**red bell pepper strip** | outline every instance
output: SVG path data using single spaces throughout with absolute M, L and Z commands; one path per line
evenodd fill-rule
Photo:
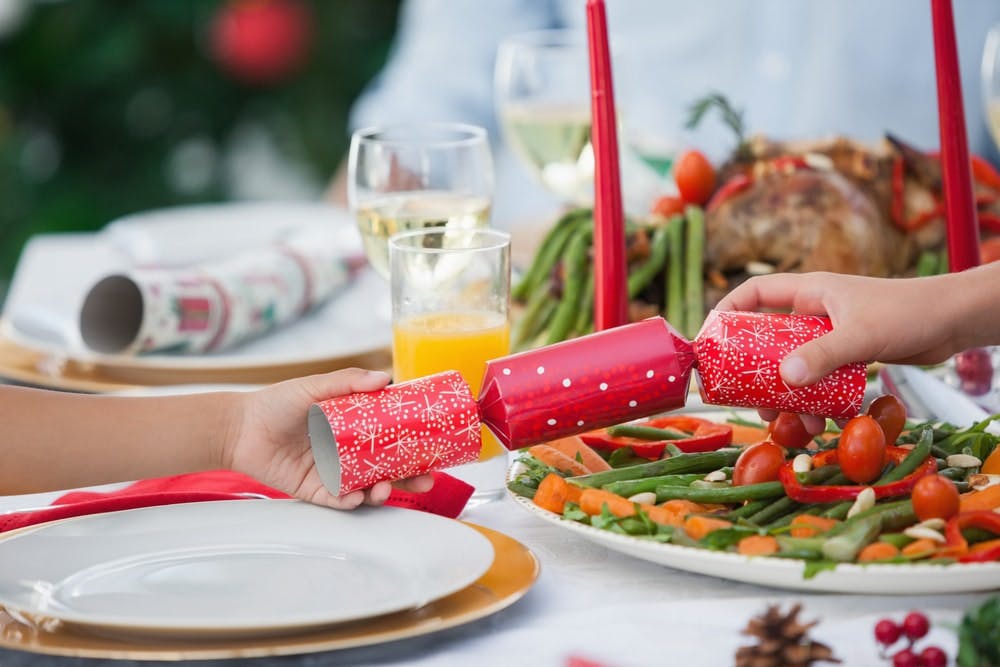
M 793 500 L 803 503 L 826 503 L 855 499 L 867 485 L 817 486 L 808 486 L 802 483 L 792 468 L 792 461 L 787 461 L 779 471 L 779 480 L 784 487 L 787 496 Z M 928 457 L 914 472 L 900 480 L 887 484 L 871 486 L 877 499 L 907 495 L 919 479 L 925 475 L 937 473 L 937 463 L 933 457 Z M 831 449 L 816 454 L 813 458 L 813 467 L 819 467 L 836 462 L 836 449 Z M 887 453 L 890 460 L 899 463 L 909 454 L 909 450 L 897 447 L 887 447 Z
M 637 423 L 636 426 L 641 426 L 660 429 L 668 429 L 690 434 L 690 437 L 655 441 L 631 437 L 613 436 L 608 433 L 608 428 L 582 434 L 580 438 L 588 445 L 596 449 L 611 450 L 630 446 L 636 456 L 653 459 L 660 458 L 668 443 L 687 453 L 713 451 L 732 444 L 732 426 L 690 416 L 679 415 L 656 418 Z
M 990 231 L 1000 233 L 1000 215 L 996 215 L 983 213 L 978 214 L 980 228 Z
M 950 518 L 945 527 L 946 545 L 938 554 L 944 556 L 957 557 L 960 562 L 986 562 L 1000 559 L 1000 547 L 993 548 L 974 553 L 969 553 L 967 541 L 961 531 L 966 528 L 974 527 L 983 529 L 1000 535 L 1000 514 L 987 510 L 977 510 L 964 512 Z
M 1000 173 L 986 160 L 976 155 L 970 155 L 972 174 L 974 179 L 979 183 L 993 189 L 1000 190 Z
M 737 174 L 724 183 L 713 195 L 706 206 L 706 212 L 712 212 L 718 208 L 722 203 L 751 186 L 753 182 L 752 178 L 745 174 Z

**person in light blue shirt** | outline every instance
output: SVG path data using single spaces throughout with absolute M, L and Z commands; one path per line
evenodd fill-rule
M 758 0 L 752 3 L 738 0 L 608 0 L 608 23 L 614 47 L 616 90 L 625 138 L 628 134 L 630 107 L 648 117 L 651 109 L 662 109 L 665 121 L 680 130 L 690 102 L 712 91 L 720 91 L 745 111 L 747 129 L 778 139 L 817 139 L 841 134 L 865 142 L 877 141 L 887 130 L 920 148 L 935 149 L 939 142 L 930 3 L 925 0 Z M 354 104 L 351 128 L 383 123 L 422 120 L 474 122 L 487 128 L 492 136 L 497 178 L 493 224 L 505 228 L 548 220 L 561 203 L 533 180 L 527 167 L 510 154 L 498 129 L 493 94 L 493 71 L 498 44 L 506 37 L 523 31 L 565 27 L 585 31 L 585 0 L 408 0 L 402 7 L 397 37 L 388 63 Z M 980 92 L 979 69 L 987 30 L 1000 21 L 1000 3 L 995 0 L 955 0 L 954 9 L 970 149 L 995 161 L 999 155 L 989 139 Z M 718 121 L 684 140 L 720 160 L 732 145 L 732 137 Z M 632 209 L 648 208 L 649 200 L 637 201 L 628 202 Z M 631 174 L 628 156 L 623 154 L 623 173 Z

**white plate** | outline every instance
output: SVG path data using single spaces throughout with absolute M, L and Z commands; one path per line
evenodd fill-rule
M 462 589 L 480 577 L 491 565 L 494 552 L 487 538 L 462 523 L 418 511 L 387 507 L 341 512 L 296 501 L 264 501 L 249 500 L 171 505 L 89 516 L 43 525 L 0 541 L 0 604 L 35 619 L 55 619 L 99 633 L 214 637 L 287 633 L 414 608 Z
M 864 566 L 844 563 L 831 570 L 824 570 L 808 580 L 804 576 L 805 560 L 745 556 L 738 554 L 663 543 L 607 531 L 565 519 L 534 504 L 531 500 L 508 491 L 519 505 L 535 516 L 561 529 L 567 530 L 604 547 L 648 561 L 686 571 L 748 583 L 796 590 L 847 593 L 913 595 L 941 593 L 981 592 L 1000 589 L 1000 563 L 976 563 L 945 565 L 916 564 Z M 523 464 L 515 463 L 508 471 L 508 480 L 512 479 L 523 470 Z
M 102 276 L 149 261 L 176 262 L 182 256 L 204 260 L 206 253 L 215 252 L 227 234 L 238 240 L 226 249 L 237 251 L 268 237 L 273 241 L 291 228 L 332 224 L 342 229 L 345 247 L 360 249 L 360 240 L 352 221 L 343 210 L 321 204 L 236 204 L 169 209 L 112 223 L 105 232 L 94 234 L 52 234 L 33 237 L 22 251 L 4 307 L 0 332 L 14 343 L 39 351 L 108 368 L 170 370 L 238 369 L 302 364 L 353 357 L 389 349 L 391 345 L 391 311 L 388 284 L 372 270 L 366 268 L 351 285 L 310 314 L 267 335 L 226 350 L 198 355 L 157 353 L 138 356 L 96 354 L 85 347 L 79 337 L 77 318 L 86 290 Z M 239 230 L 240 223 L 263 217 L 285 221 L 291 227 L 275 222 L 251 233 Z M 184 246 L 178 238 L 199 238 L 198 244 Z M 201 230 L 195 233 L 187 229 L 192 225 Z

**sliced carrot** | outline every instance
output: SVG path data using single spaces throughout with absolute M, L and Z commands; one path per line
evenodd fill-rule
M 774 536 L 751 535 L 740 540 L 737 545 L 737 550 L 739 554 L 750 556 L 763 556 L 772 554 L 778 551 L 778 542 Z
M 979 510 L 993 510 L 1000 507 L 1000 485 L 994 485 L 978 491 L 972 491 L 961 495 L 960 500 L 960 511 L 963 512 Z
M 546 443 L 544 443 L 573 459 L 580 462 L 591 472 L 599 472 L 612 469 L 608 462 L 578 436 L 569 436 Z
M 980 472 L 984 474 L 1000 474 L 1000 447 L 996 447 L 992 453 L 985 459 L 981 468 Z
M 769 438 L 766 427 L 759 427 L 732 423 L 727 425 L 732 426 L 732 445 L 744 445 L 755 444 Z
M 569 484 L 561 475 L 551 473 L 542 480 L 532 501 L 538 506 L 561 515 L 564 510 L 566 502 L 579 502 L 582 491 L 579 487 Z
M 925 557 L 934 554 L 939 549 L 939 543 L 927 538 L 921 538 L 912 542 L 904 547 L 901 552 L 904 556 L 913 557 Z
M 726 520 L 698 515 L 691 515 L 686 518 L 683 525 L 686 534 L 694 540 L 700 540 L 713 531 L 731 527 L 733 524 Z
M 813 515 L 798 515 L 791 522 L 791 529 L 790 533 L 792 537 L 814 537 L 829 530 L 839 523 L 837 520 Z
M 900 550 L 894 544 L 887 542 L 874 542 L 864 547 L 858 555 L 856 559 L 860 562 L 866 562 L 884 560 L 895 558 L 899 556 Z
M 618 518 L 633 516 L 636 512 L 634 503 L 619 495 L 600 489 L 589 488 L 582 491 L 579 503 L 582 510 L 587 514 L 592 516 L 602 514 L 602 508 L 606 505 L 611 513 Z
M 588 474 L 591 472 L 585 465 L 566 455 L 554 448 L 548 445 L 543 444 L 530 447 L 528 451 L 530 455 L 541 461 L 547 465 L 555 469 L 574 476 Z
M 688 515 L 698 513 L 705 513 L 711 511 L 710 506 L 683 499 L 674 499 L 657 506 L 642 506 L 651 520 L 658 524 L 674 526 L 683 526 L 685 520 Z
M 969 547 L 969 553 L 975 553 L 992 549 L 1000 546 L 1000 538 L 979 542 Z

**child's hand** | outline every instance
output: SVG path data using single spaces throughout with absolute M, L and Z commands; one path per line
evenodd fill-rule
M 315 467 L 307 432 L 307 412 L 312 403 L 348 393 L 379 390 L 389 382 L 386 373 L 356 369 L 346 370 L 285 381 L 245 395 L 234 427 L 226 439 L 228 446 L 223 453 L 223 462 L 226 467 L 248 474 L 278 489 L 307 501 L 340 509 L 352 509 L 363 503 L 379 505 L 387 500 L 393 487 L 387 482 L 381 482 L 366 490 L 353 492 L 342 496 L 333 496 L 323 485 Z M 397 484 L 414 492 L 428 491 L 433 483 L 432 477 L 424 475 Z

